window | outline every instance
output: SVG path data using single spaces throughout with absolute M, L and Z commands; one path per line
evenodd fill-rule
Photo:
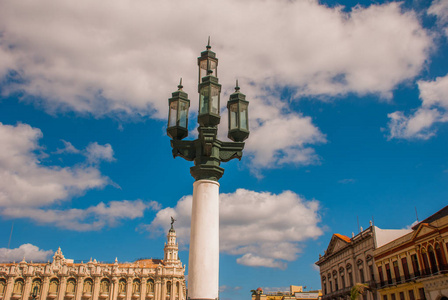
M 83 293 L 87 295 L 87 294 L 91 294 L 93 289 L 93 283 L 92 279 L 88 278 L 85 281 L 84 279 L 83 292 Z
M 446 263 L 444 258 L 442 254 L 442 250 L 440 244 L 438 243 L 436 243 L 435 248 L 436 257 L 439 265 L 439 269 L 443 271 L 444 270 L 446 270 Z
M 411 255 L 411 259 L 414 275 L 414 277 L 416 277 L 420 276 L 420 273 L 418 259 L 416 254 L 412 254 L 414 255 Z
M 1 296 L 5 294 L 3 293 L 5 293 L 7 284 L 5 279 L 3 278 L 1 278 L 0 281 L 0 294 Z
M 167 295 L 171 295 L 171 289 L 172 285 L 170 281 L 169 280 L 166 284 L 166 291 Z
M 361 283 L 364 283 L 365 282 L 364 273 L 362 268 L 360 268 L 359 271 L 360 275 L 360 279 Z
M 400 292 L 399 294 L 400 296 L 400 300 L 405 300 L 405 297 L 404 292 Z
M 393 264 L 395 278 L 397 283 L 400 283 L 401 281 L 400 273 L 399 270 L 398 261 L 394 261 Z
M 428 258 L 427 254 L 425 249 L 422 249 L 421 253 L 423 262 L 423 269 L 422 271 L 423 275 L 428 275 L 430 274 L 430 270 Z
M 347 273 L 349 274 L 349 278 L 350 286 L 353 286 L 353 279 L 352 272 Z
M 331 289 L 333 289 L 332 286 L 332 282 L 330 279 L 329 284 L 330 288 L 330 292 L 331 294 L 333 290 Z
M 140 294 L 140 281 L 139 279 L 135 279 L 133 280 L 132 289 L 132 293 L 135 294 Z
M 74 278 L 70 278 L 67 282 L 66 291 L 67 294 L 74 294 L 75 292 L 76 284 L 76 280 Z
M 345 277 L 343 273 L 341 276 L 342 289 L 345 289 L 346 286 L 345 281 Z
M 59 280 L 56 278 L 54 278 L 50 280 L 49 288 L 49 292 L 47 293 L 52 294 L 57 294 L 59 285 Z
M 406 257 L 405 257 L 401 259 L 402 266 L 404 274 L 404 277 L 406 281 L 410 279 L 410 275 Z
M 392 284 L 392 278 L 391 273 L 390 266 L 389 264 L 385 264 L 386 272 L 387 280 L 388 284 Z
M 339 290 L 338 279 L 337 277 L 334 277 L 335 287 L 335 291 L 338 291 Z
M 388 300 L 388 299 L 387 295 L 383 295 L 383 300 Z
M 382 266 L 378 266 L 378 270 L 380 282 L 380 285 L 383 286 L 384 284 L 383 271 Z
M 407 291 L 409 292 L 409 299 L 411 300 L 415 300 L 414 291 L 412 290 Z
M 419 288 L 419 294 L 420 300 L 426 300 L 426 298 L 424 288 Z
M 24 280 L 20 278 L 16 280 L 13 288 L 13 294 L 22 294 L 24 285 Z
M 110 281 L 106 278 L 105 278 L 101 280 L 100 285 L 100 293 L 105 294 L 109 294 L 110 290 Z
M 432 247 L 430 246 L 428 249 L 428 254 L 431 265 L 431 273 L 434 274 L 438 272 L 438 268 L 437 263 L 434 252 Z
M 147 292 L 148 294 L 153 293 L 154 293 L 154 281 L 153 279 L 149 279 L 147 283 Z
M 396 298 L 395 293 L 392 293 L 391 296 L 391 300 L 396 300 Z
M 369 265 L 369 269 L 371 281 L 374 282 L 375 282 L 375 278 L 374 274 L 373 265 Z

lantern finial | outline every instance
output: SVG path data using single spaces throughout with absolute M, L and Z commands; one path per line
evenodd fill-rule
M 210 42 L 210 35 L 208 38 L 208 43 L 206 47 L 207 50 L 211 49 Z
M 236 79 L 236 81 L 235 92 L 239 92 L 240 88 L 238 84 L 238 79 Z
M 178 90 L 181 91 L 182 91 L 183 86 L 182 83 L 182 78 L 180 78 L 180 82 L 178 86 Z

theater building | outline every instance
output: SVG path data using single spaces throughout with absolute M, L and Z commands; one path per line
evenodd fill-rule
M 176 241 L 176 233 L 172 225 L 167 235 L 167 243 L 165 243 L 163 259 L 143 259 L 128 263 L 119 263 L 116 258 L 115 263 L 102 263 L 94 260 L 84 263 L 76 263 L 72 260 L 65 258 L 60 248 L 54 254 L 52 262 L 44 263 L 27 262 L 25 257 L 20 263 L 0 263 L 0 300 L 28 300 L 32 299 L 59 300 L 186 300 L 185 268 L 179 258 L 178 253 L 178 245 Z

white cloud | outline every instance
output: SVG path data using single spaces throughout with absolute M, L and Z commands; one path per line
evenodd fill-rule
M 1 214 L 6 217 L 17 218 L 29 218 L 41 224 L 50 224 L 62 228 L 75 231 L 82 231 L 99 230 L 107 226 L 116 226 L 121 220 L 138 218 L 143 216 L 145 210 L 149 208 L 155 209 L 159 208 L 158 204 L 154 202 L 146 203 L 140 200 L 130 201 L 125 200 L 121 201 L 111 201 L 106 204 L 102 202 L 97 205 L 84 209 L 69 209 L 65 210 L 49 209 L 42 209 L 30 207 L 24 208 L 8 207 L 1 210 Z
M 284 268 L 287 262 L 295 260 L 301 249 L 299 243 L 311 238 L 316 238 L 323 234 L 318 225 L 320 221 L 319 211 L 319 203 L 315 200 L 307 201 L 289 190 L 277 195 L 266 192 L 256 192 L 243 189 L 239 189 L 234 193 L 220 194 L 220 251 L 241 257 L 237 258 L 238 263 L 251 266 L 260 266 L 280 268 Z M 159 211 L 153 222 L 145 228 L 150 232 L 165 231 L 171 215 L 177 219 L 175 226 L 180 242 L 186 244 L 189 239 L 192 196 L 186 196 L 180 199 L 175 208 L 166 208 Z
M 393 89 L 401 82 L 414 78 L 421 70 L 433 42 L 431 37 L 421 26 L 414 12 L 402 10 L 399 3 L 392 2 L 384 5 L 358 6 L 347 14 L 340 7 L 330 8 L 315 0 L 301 1 L 274 0 L 222 1 L 193 0 L 188 2 L 177 0 L 130 1 L 118 0 L 93 2 L 84 0 L 74 2 L 43 0 L 37 2 L 30 0 L 3 0 L 0 16 L 0 77 L 11 75 L 12 69 L 20 79 L 3 87 L 3 95 L 18 90 L 25 92 L 29 101 L 39 101 L 50 112 L 69 110 L 89 114 L 149 115 L 164 119 L 167 114 L 167 100 L 181 76 L 191 99 L 196 99 L 196 58 L 204 48 L 207 36 L 211 34 L 213 49 L 220 59 L 219 74 L 223 89 L 223 100 L 231 91 L 237 77 L 250 103 L 251 137 L 248 141 L 247 151 L 256 169 L 279 166 L 288 163 L 305 165 L 318 162 L 318 158 L 312 146 L 325 141 L 325 137 L 312 123 L 310 118 L 293 111 L 286 100 L 281 100 L 279 92 L 285 85 L 296 91 L 292 98 L 306 95 L 322 97 L 327 100 L 352 92 L 361 95 L 373 93 L 389 98 Z M 197 110 L 197 101 L 192 100 L 191 112 Z M 275 22 L 260 22 L 260 20 L 275 20 Z
M 64 148 L 58 148 L 54 153 L 54 154 L 58 154 L 69 153 L 76 154 L 80 153 L 80 150 L 79 150 L 73 146 L 70 142 L 64 140 L 60 140 L 63 142 L 64 146 Z
M 448 122 L 448 75 L 436 78 L 434 81 L 419 81 L 418 85 L 422 101 L 422 105 L 412 114 L 406 115 L 401 111 L 394 112 L 388 115 L 390 119 L 389 124 L 390 134 L 389 138 L 420 139 L 428 139 L 436 134 L 435 124 L 440 123 Z
M 79 166 L 62 168 L 57 166 L 46 166 L 41 163 L 34 151 L 41 150 L 38 141 L 42 136 L 42 132 L 38 129 L 25 124 L 19 124 L 15 126 L 0 124 L 0 172 L 2 180 L 0 182 L 0 207 L 35 207 L 52 204 L 58 201 L 67 199 L 75 195 L 79 195 L 90 189 L 103 187 L 108 183 L 109 179 L 101 174 L 97 168 L 91 167 L 83 167 Z
M 89 162 L 94 163 L 98 163 L 102 160 L 109 161 L 109 162 L 114 160 L 113 154 L 114 154 L 113 150 L 110 144 L 105 144 L 104 146 L 100 145 L 96 142 L 93 142 L 88 145 L 86 149 L 86 156 Z
M 0 248 L 0 262 L 11 262 L 15 261 L 18 262 L 25 258 L 26 261 L 48 261 L 53 254 L 53 250 L 43 250 L 38 248 L 38 247 L 28 243 L 20 246 L 14 249 Z
M 144 210 L 150 208 L 154 210 L 160 209 L 159 204 L 155 202 L 146 203 L 140 200 L 130 201 L 111 201 L 106 204 L 101 202 L 97 205 L 84 209 L 74 209 L 60 210 L 53 207 L 63 201 L 84 193 L 90 189 L 101 188 L 110 183 L 109 179 L 101 174 L 97 168 L 83 164 L 71 167 L 48 166 L 42 163 L 35 152 L 43 149 L 39 144 L 39 139 L 43 136 L 40 130 L 25 124 L 19 124 L 15 126 L 0 124 L 0 175 L 2 179 L 0 183 L 0 215 L 11 218 L 28 218 L 42 224 L 50 224 L 61 228 L 78 231 L 93 230 L 98 230 L 106 226 L 114 226 L 124 219 L 134 219 L 143 216 Z M 58 149 L 55 153 L 81 153 L 87 156 L 89 162 L 97 163 L 101 160 L 113 161 L 113 151 L 109 144 L 102 146 L 95 142 L 90 144 L 84 151 L 77 150 L 70 142 L 64 141 L 64 149 Z
M 448 1 L 444 0 L 434 0 L 428 10 L 428 14 L 437 16 L 438 22 L 442 27 L 444 30 L 446 35 L 448 36 Z

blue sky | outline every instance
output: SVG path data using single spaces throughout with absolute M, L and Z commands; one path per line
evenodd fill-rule
M 320 288 L 319 276 L 314 264 L 335 232 L 350 236 L 360 226 L 367 227 L 372 219 L 379 228 L 404 229 L 416 220 L 425 218 L 446 205 L 448 192 L 448 44 L 448 1 L 343 1 L 191 1 L 83 1 L 69 2 L 5 0 L 0 5 L 0 182 L 0 260 L 48 260 L 59 246 L 67 258 L 130 261 L 143 257 L 161 258 L 171 215 L 175 216 L 183 263 L 188 264 L 189 218 L 193 178 L 189 174 L 190 162 L 173 158 L 166 131 L 168 100 L 181 78 L 191 101 L 189 138 L 194 139 L 198 104 L 196 59 L 205 48 L 208 35 L 219 60 L 218 76 L 222 85 L 220 137 L 226 140 L 227 129 L 225 104 L 237 78 L 250 103 L 250 134 L 242 160 L 224 163 L 225 173 L 221 180 L 221 256 L 220 273 L 221 299 L 249 299 L 251 290 L 260 287 L 271 290 L 285 289 L 292 284 L 314 289 Z M 8 245 L 12 224 L 14 228 L 9 249 Z

